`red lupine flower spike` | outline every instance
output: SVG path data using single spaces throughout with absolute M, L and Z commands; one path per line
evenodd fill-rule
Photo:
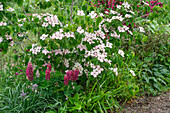
M 65 75 L 64 78 L 64 85 L 68 85 L 68 83 L 69 79 L 67 75 Z
M 26 75 L 29 81 L 30 81 L 34 80 L 33 75 L 33 70 L 32 63 L 30 62 L 28 62 L 28 65 L 26 71 Z
M 51 65 L 49 62 L 47 65 L 47 68 L 49 68 L 51 72 Z
M 48 67 L 46 70 L 46 77 L 45 75 L 46 80 L 50 80 L 50 69 Z

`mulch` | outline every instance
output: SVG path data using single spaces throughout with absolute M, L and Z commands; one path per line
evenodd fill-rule
M 136 99 L 131 103 L 126 103 L 124 107 L 122 112 L 120 113 L 170 113 L 170 91 L 168 91 L 161 95 L 153 97 L 144 97 Z

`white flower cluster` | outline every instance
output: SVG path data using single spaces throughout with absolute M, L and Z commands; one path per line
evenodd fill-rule
M 53 32 L 52 36 L 49 37 L 52 39 L 56 39 L 63 40 L 61 39 L 65 36 L 64 35 L 62 32 L 58 31 L 54 33 Z
M 76 62 L 72 69 L 74 70 L 78 69 L 80 73 L 79 75 L 82 75 L 83 73 L 83 69 L 82 65 L 78 62 Z
M 130 70 L 130 71 L 133 76 L 137 76 L 136 75 L 133 70 Z
M 122 22 L 124 19 L 122 16 L 123 15 L 118 14 L 117 16 L 113 16 L 110 20 L 110 21 L 118 19 L 118 20 Z
M 101 29 L 99 24 L 99 30 L 97 31 L 95 31 L 96 36 L 100 37 L 102 38 L 101 39 L 105 39 L 106 38 L 105 34 Z M 102 43 L 104 43 L 100 40 L 100 38 L 98 38 L 101 44 Z
M 130 4 L 127 2 L 125 2 L 121 5 L 124 5 L 124 9 L 125 8 L 129 9 L 130 8 Z
M 84 31 L 80 25 L 77 29 L 77 32 L 81 34 L 85 32 Z
M 108 68 L 111 70 L 115 73 L 116 77 L 118 74 L 118 68 Z
M 145 5 L 149 6 L 149 4 L 144 1 L 142 1 Z
M 84 69 L 84 72 L 87 76 L 88 78 L 89 71 L 86 69 Z
M 92 33 L 85 32 L 84 35 L 85 33 L 85 38 L 82 39 L 82 41 L 85 41 L 89 43 L 90 44 L 96 43 L 93 41 L 98 39 L 100 39 L 96 37 L 96 34 Z
M 18 24 L 19 27 L 23 26 L 23 24 Z
M 71 37 L 75 39 L 74 32 L 69 33 L 71 32 L 69 32 L 65 33 L 67 32 L 63 33 L 66 35 L 64 36 L 68 38 Z
M 126 14 L 125 16 L 126 18 L 130 18 L 133 17 L 129 14 Z
M 120 34 L 118 35 L 114 30 L 114 34 L 112 33 L 111 32 L 111 36 L 116 38 L 120 38 Z
M 40 38 L 41 40 L 45 40 L 48 36 L 48 34 L 46 35 L 47 34 L 43 34 Z
M 74 33 L 73 32 L 69 33 L 71 32 L 67 32 L 63 33 L 63 30 L 60 29 L 60 30 L 52 34 L 53 35 L 49 37 L 52 39 L 57 39 L 61 40 L 65 37 L 69 38 L 70 37 L 74 38 L 75 39 Z
M 59 49 L 55 49 L 57 50 L 51 51 L 55 53 L 55 55 L 61 54 L 60 55 L 71 53 L 70 52 L 68 49 L 61 49 L 63 50 Z
M 36 47 L 34 47 L 38 45 L 36 44 L 32 44 L 32 48 L 29 50 L 33 52 L 31 53 L 37 55 L 37 52 L 38 54 L 41 50 L 41 47 L 40 46 Z
M 118 26 L 119 33 L 120 32 L 124 32 L 130 29 L 128 28 L 130 27 L 128 27 L 124 25 L 122 26 L 124 27 Z
M 26 18 L 21 18 L 23 19 L 18 19 L 18 22 L 23 22 L 21 21 L 25 22 L 26 20 Z
M 122 6 L 121 5 L 117 5 L 115 6 L 119 9 L 121 9 Z
M 40 19 L 41 20 L 43 16 L 47 16 L 48 14 L 49 13 L 45 14 L 40 14 L 36 13 L 31 15 L 34 17 L 36 17 Z M 32 18 L 32 21 L 34 21 L 34 18 Z
M 23 33 L 19 33 L 17 34 L 19 37 L 23 37 L 25 35 Z
M 4 38 L 0 37 L 0 43 L 4 40 L 2 39 Z
M 7 11 L 13 12 L 14 10 L 14 9 L 10 7 L 10 8 L 7 9 Z
M 60 21 L 59 21 L 57 16 L 55 15 L 50 15 L 52 16 L 48 16 L 45 18 L 44 19 L 46 22 L 47 23 L 51 25 L 53 26 L 51 27 L 55 27 L 55 25 L 59 25 L 60 23 Z M 44 24 L 44 23 L 43 22 L 43 24 Z
M 101 73 L 104 69 L 99 66 L 101 65 L 95 65 L 91 63 L 90 65 L 92 69 L 93 67 L 93 72 L 92 70 L 91 75 L 94 75 L 92 76 L 97 77 L 97 75 L 101 74 Z
M 0 1 L 0 11 L 3 11 L 3 6 Z
M 46 53 L 50 53 L 45 47 L 42 52 L 43 53 L 46 55 L 48 54 Z
M 0 22 L 0 26 L 6 26 L 8 24 L 5 22 Z
M 143 27 L 139 27 L 140 32 L 145 32 Z
M 7 40 L 13 39 L 11 38 L 13 37 L 7 34 L 5 36 Z
M 80 44 L 76 47 L 80 49 L 80 51 L 87 50 L 87 49 L 86 45 L 83 45 L 82 43 Z
M 118 68 L 113 68 L 113 72 L 115 72 L 116 77 L 118 74 Z
M 120 54 L 123 58 L 125 53 L 121 50 L 119 50 L 118 53 L 119 54 Z
M 39 70 L 37 70 L 36 73 L 36 77 L 39 78 L 40 76 Z
M 85 16 L 84 11 L 82 10 L 78 10 L 77 13 L 77 15 L 81 16 Z
M 96 14 L 93 10 L 90 14 L 89 12 L 89 16 L 93 19 L 96 18 L 97 14 L 97 12 Z
M 64 59 L 64 64 L 68 69 L 69 65 L 69 60 L 71 59 Z
M 91 51 L 88 51 L 86 52 L 88 56 L 96 57 L 100 62 L 102 62 L 106 60 L 107 54 L 105 51 L 105 45 L 101 44 L 102 45 L 98 45 L 94 47 Z
M 132 17 L 131 13 L 132 14 L 134 15 L 135 13 L 134 12 L 130 10 L 130 4 L 129 6 L 128 2 L 124 2 L 121 7 L 121 5 L 118 6 L 119 10 L 122 6 L 125 7 L 126 12 L 130 12 L 131 14 L 125 14 L 125 17 L 122 16 L 124 15 L 122 15 L 116 11 L 112 10 L 110 12 L 111 15 L 113 15 L 111 18 L 103 19 L 99 25 L 99 30 L 103 31 L 102 30 L 102 27 L 107 34 L 109 31 L 109 29 L 107 29 L 106 25 L 102 23 L 106 22 L 110 22 L 109 23 L 113 21 L 111 20 L 116 20 L 116 19 L 122 22 L 123 20 L 127 18 L 131 18 Z M 130 33 L 132 35 L 134 34 L 129 30 L 129 26 L 128 28 L 125 24 L 124 26 L 120 27 L 122 26 L 118 26 L 119 33 L 120 32 L 126 32 L 126 31 Z M 112 33 L 111 32 L 111 36 L 116 38 L 120 38 L 120 34 L 117 34 L 114 30 L 114 34 Z M 95 14 L 94 11 L 89 14 Z M 105 12 L 105 13 L 109 14 L 109 12 Z
M 39 14 L 35 13 L 37 14 L 33 14 L 33 17 L 38 17 L 40 21 L 41 19 L 43 22 L 42 18 L 45 17 L 44 19 L 45 23 L 44 21 L 42 25 L 43 27 L 47 27 L 48 25 L 52 25 L 50 26 L 55 27 L 57 25 L 61 25 L 59 26 L 63 27 L 62 23 L 60 22 L 57 16 L 58 15 L 53 15 L 48 13 L 44 14 Z M 34 18 L 31 20 L 34 21 Z
M 112 48 L 113 44 L 108 41 L 106 41 L 106 46 L 104 47 Z
M 107 41 L 106 46 L 104 44 L 100 44 L 94 47 L 93 48 L 93 49 L 89 50 L 91 51 L 88 51 L 86 46 L 81 43 L 81 44 L 76 47 L 80 49 L 80 51 L 85 50 L 85 56 L 86 58 L 90 56 L 95 57 L 101 62 L 105 62 L 104 61 L 110 64 L 111 64 L 111 60 L 106 59 L 107 55 L 107 53 L 105 51 L 105 47 L 113 48 L 112 47 L 112 43 L 111 43 Z

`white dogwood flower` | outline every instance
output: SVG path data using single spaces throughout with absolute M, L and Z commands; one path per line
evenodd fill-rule
M 140 32 L 145 32 L 143 27 L 139 27 Z
M 136 76 L 133 70 L 130 70 L 131 74 L 134 76 Z
M 84 16 L 85 15 L 83 10 L 78 10 L 77 13 L 77 15 L 82 16 Z
M 121 50 L 119 50 L 118 53 L 119 54 L 120 54 L 123 58 L 125 53 Z

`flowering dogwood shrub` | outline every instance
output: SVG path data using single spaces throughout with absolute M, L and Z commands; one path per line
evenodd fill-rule
M 65 22 L 60 15 L 45 13 L 37 13 L 29 15 L 22 16 L 15 14 L 15 10 L 8 8 L 3 10 L 3 13 L 9 13 L 15 15 L 19 18 L 16 22 L 9 20 L 7 25 L 3 23 L 2 29 L 5 27 L 6 30 L 12 26 L 13 32 L 9 32 L 1 33 L 0 43 L 0 47 L 2 50 L 7 41 L 12 41 L 14 37 L 20 40 L 27 39 L 29 34 L 26 29 L 27 29 L 31 32 L 33 32 L 35 37 L 38 36 L 38 42 L 31 45 L 31 47 L 26 48 L 27 54 L 28 57 L 32 57 L 34 60 L 34 64 L 37 65 L 37 69 L 45 69 L 44 67 L 47 65 L 45 80 L 50 80 L 51 65 L 54 67 L 54 70 L 58 70 L 64 73 L 68 72 L 72 73 L 76 73 L 76 75 L 72 74 L 68 74 L 64 77 L 65 81 L 65 85 L 67 85 L 69 80 L 76 80 L 78 79 L 77 75 L 82 76 L 86 75 L 88 77 L 92 75 L 94 77 L 99 77 L 106 71 L 111 67 L 115 65 L 112 61 L 114 59 L 110 59 L 114 52 L 119 53 L 122 57 L 126 57 L 125 56 L 124 52 L 115 47 L 115 40 L 121 40 L 127 38 L 133 39 L 133 19 L 135 14 L 131 6 L 128 2 L 123 2 L 115 9 L 107 10 L 103 13 L 95 10 L 90 10 L 90 12 L 86 13 L 82 10 L 78 9 L 76 10 L 74 15 L 73 22 Z M 144 27 L 139 27 L 136 31 L 144 32 Z M 33 81 L 33 76 L 31 73 L 31 78 L 28 80 Z M 26 76 L 30 77 L 29 72 Z M 29 63 L 28 68 L 32 65 Z M 72 71 L 76 69 L 76 72 Z M 71 79 L 69 76 L 73 76 Z M 46 64 L 50 62 L 51 64 Z

